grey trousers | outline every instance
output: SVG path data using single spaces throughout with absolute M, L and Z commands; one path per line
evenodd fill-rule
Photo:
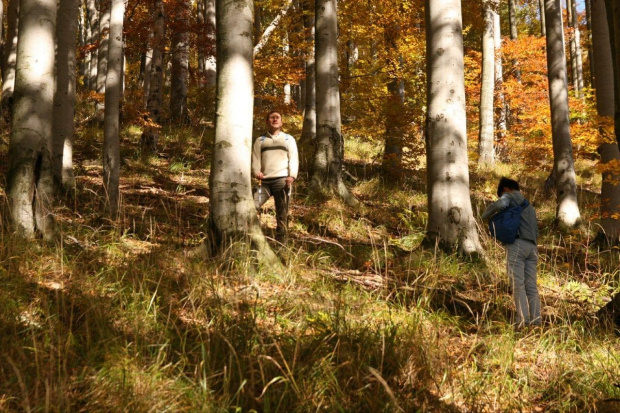
M 288 234 L 288 208 L 289 200 L 288 191 L 289 189 L 286 185 L 286 178 L 263 179 L 261 186 L 255 188 L 254 195 L 254 200 L 257 211 L 272 196 L 274 197 L 276 212 L 277 229 L 276 230 L 276 238 L 281 239 L 286 238 Z
M 516 308 L 516 323 L 519 325 L 540 325 L 541 321 L 540 314 L 540 300 L 537 288 L 537 271 L 538 253 L 536 245 L 526 240 L 518 239 L 514 243 L 506 245 L 507 255 L 507 273 L 511 281 Z

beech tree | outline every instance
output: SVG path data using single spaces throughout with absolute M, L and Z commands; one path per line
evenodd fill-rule
M 604 0 L 592 0 L 591 6 L 593 23 L 592 27 L 593 53 L 594 60 L 593 64 L 595 81 L 597 112 L 600 116 L 614 117 L 614 106 L 617 92 L 614 86 L 614 82 L 610 35 L 606 10 Z M 601 196 L 601 227 L 607 240 L 617 244 L 620 240 L 620 176 L 613 168 L 603 173 Z M 620 150 L 616 142 L 605 141 L 599 146 L 598 151 L 601 157 L 601 164 L 609 166 L 620 162 Z
M 10 0 L 7 12 L 7 32 L 6 41 L 3 46 L 3 50 L 2 87 L 2 94 L 0 106 L 7 119 L 12 109 L 13 93 L 14 93 L 17 56 L 18 30 L 19 10 L 20 0 Z
M 546 37 L 546 29 L 545 8 L 545 0 L 538 0 L 539 10 L 541 29 L 541 37 Z
M 479 156 L 479 163 L 483 165 L 489 165 L 493 164 L 495 160 L 494 147 L 494 99 L 495 73 L 495 53 L 494 30 L 494 15 L 498 5 L 497 0 L 483 0 L 484 28 L 482 39 L 482 66 L 480 100 L 480 115 L 479 146 L 478 150 Z
M 253 111 L 253 49 L 252 44 L 253 0 L 241 0 L 234 2 L 227 0 L 217 0 L 216 10 L 217 22 L 217 52 L 216 121 L 214 147 L 210 180 L 211 201 L 210 206 L 210 223 L 215 241 L 212 246 L 227 245 L 231 240 L 248 239 L 259 252 L 259 259 L 271 265 L 276 265 L 279 261 L 267 243 L 260 228 L 252 194 L 251 158 Z
M 616 94 L 615 97 L 615 108 L 614 117 L 615 133 L 618 144 L 620 147 L 620 0 L 605 0 L 607 10 L 612 48 L 612 53 L 614 72 L 614 80 Z
M 99 14 L 97 4 L 100 0 L 85 0 L 86 7 L 88 18 L 90 31 L 89 42 L 89 46 L 91 49 L 89 56 L 90 73 L 87 82 L 91 90 L 97 90 L 98 55 L 97 47 L 94 47 L 97 43 L 99 36 Z
M 400 28 L 398 24 L 392 21 L 387 24 L 385 28 L 385 36 L 386 46 L 391 55 L 387 62 L 388 72 L 388 82 L 387 86 L 388 98 L 386 105 L 385 123 L 386 127 L 385 134 L 385 144 L 382 167 L 384 175 L 391 176 L 397 178 L 401 176 L 402 172 L 402 161 L 404 132 L 403 128 L 405 108 L 405 83 L 400 74 L 402 58 L 398 53 L 394 53 L 397 49 L 397 45 L 399 38 Z
M 58 23 L 56 27 L 56 91 L 54 96 L 53 117 L 53 170 L 55 182 L 66 190 L 75 188 L 75 178 L 73 170 L 73 148 L 74 120 L 76 97 L 76 39 L 78 11 L 80 4 L 79 0 L 60 0 L 57 13 Z
M 99 23 L 99 39 L 97 64 L 96 91 L 100 94 L 104 94 L 107 74 L 108 54 L 108 49 L 110 17 L 110 4 L 111 0 L 99 0 L 99 14 L 100 18 Z M 104 119 L 104 102 L 98 101 L 96 107 L 97 118 L 99 125 L 103 125 Z
M 315 46 L 315 25 L 314 10 L 310 8 L 310 1 L 306 0 L 304 3 L 304 27 L 307 33 L 306 42 L 310 47 L 305 56 L 305 90 L 304 115 L 301 139 L 303 141 L 313 141 L 316 137 L 316 96 Z
M 582 57 L 580 34 L 580 31 L 578 25 L 578 17 L 576 9 L 576 0 L 567 0 L 567 15 L 570 37 L 569 35 L 570 43 L 571 63 L 573 79 L 573 88 L 577 97 L 581 96 L 581 92 L 584 86 L 583 78 Z
M 120 198 L 119 190 L 120 172 L 120 141 L 119 137 L 120 121 L 120 99 L 122 87 L 123 47 L 123 26 L 125 7 L 125 0 L 112 0 L 110 18 L 110 26 L 108 47 L 107 70 L 105 92 L 104 148 L 103 157 L 103 181 L 107 199 L 106 203 L 111 216 L 115 216 L 118 210 Z
M 459 0 L 426 0 L 427 41 L 427 96 L 426 139 L 428 198 L 428 219 L 427 238 L 432 242 L 437 242 L 448 248 L 456 247 L 466 255 L 481 251 L 469 193 L 469 181 L 465 101 L 461 6 Z
M 9 203 L 12 223 L 17 234 L 26 238 L 32 238 L 38 229 L 45 238 L 50 239 L 53 234 L 53 219 L 51 209 L 51 204 L 54 188 L 51 160 L 52 146 L 52 119 L 54 92 L 55 51 L 55 28 L 57 8 L 57 0 L 21 0 L 19 12 L 19 40 L 17 46 L 17 59 L 12 130 L 9 146 L 9 170 L 7 176 Z
M 147 102 L 147 111 L 149 116 L 148 123 L 145 127 L 141 139 L 141 143 L 142 149 L 145 154 L 157 152 L 159 133 L 159 126 L 162 103 L 163 85 L 163 75 L 164 69 L 163 64 L 165 25 L 164 5 L 163 0 L 155 0 L 153 12 L 153 53 L 151 63 L 151 67 L 149 87 L 149 92 Z
M 337 13 L 336 0 L 315 0 L 315 42 L 316 96 L 317 124 L 316 150 L 314 160 L 314 171 L 311 181 L 311 185 L 315 190 L 322 191 L 334 192 L 350 205 L 355 206 L 358 202 L 345 186 L 342 177 L 342 167 L 344 159 L 344 142 L 341 130 L 340 96 L 338 75 L 337 28 Z
M 189 115 L 187 105 L 187 87 L 189 79 L 189 29 L 191 5 L 189 0 L 182 0 L 178 2 L 173 15 L 172 28 L 173 33 L 172 38 L 172 64 L 171 68 L 170 115 L 172 120 L 185 124 L 189 124 Z
M 517 20 L 516 13 L 516 7 L 515 0 L 508 0 L 509 20 L 510 35 L 510 39 L 514 41 L 518 38 Z M 512 63 L 515 68 L 514 71 L 515 78 L 520 82 L 521 80 L 521 75 L 520 70 L 518 66 L 518 62 L 515 58 Z
M 554 182 L 557 201 L 556 218 L 559 224 L 571 227 L 580 222 L 580 214 L 578 205 L 576 180 L 570 131 L 568 99 L 568 91 L 566 67 L 566 59 L 564 51 L 562 15 L 560 0 L 545 0 L 546 36 L 549 95 L 551 114 L 554 165 L 550 179 Z
M 502 46 L 501 28 L 499 10 L 496 8 L 493 12 L 493 17 L 494 21 L 493 28 L 493 37 L 495 48 L 495 90 L 497 97 L 497 103 L 496 107 L 497 115 L 496 117 L 498 133 L 500 137 L 504 137 L 506 133 L 507 129 L 506 112 L 507 114 L 503 83 L 503 69 Z

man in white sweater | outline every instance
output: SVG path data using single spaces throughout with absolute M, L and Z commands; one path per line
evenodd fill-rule
M 298 153 L 295 139 L 282 131 L 283 122 L 281 113 L 277 111 L 272 111 L 266 116 L 268 132 L 256 139 L 253 146 L 252 155 L 252 173 L 260 182 L 259 186 L 254 193 L 255 206 L 258 210 L 273 195 L 275 203 L 277 224 L 276 237 L 280 242 L 286 240 L 288 233 L 288 216 L 289 194 L 290 188 L 297 177 L 299 165 Z

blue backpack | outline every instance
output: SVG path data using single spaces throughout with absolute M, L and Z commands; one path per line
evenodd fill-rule
M 517 237 L 520 224 L 522 211 L 530 205 L 527 199 L 520 204 L 522 205 L 507 208 L 493 216 L 489 221 L 489 228 L 491 235 L 499 241 L 505 244 L 510 244 L 514 243 Z

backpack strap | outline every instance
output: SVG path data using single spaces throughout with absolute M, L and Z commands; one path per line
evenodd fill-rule
M 522 213 L 524 209 L 525 209 L 530 205 L 529 201 L 526 199 L 519 205 L 519 207 Z

